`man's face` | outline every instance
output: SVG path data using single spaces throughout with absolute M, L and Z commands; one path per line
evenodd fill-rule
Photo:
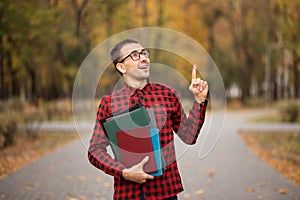
M 127 58 L 121 63 L 119 63 L 121 67 L 121 70 L 119 69 L 123 74 L 123 76 L 126 76 L 134 80 L 143 80 L 148 78 L 150 74 L 149 72 L 150 64 L 150 59 L 140 54 L 140 59 L 134 61 L 130 56 Z M 122 47 L 120 52 L 122 56 L 121 55 L 121 59 L 124 58 L 134 51 L 140 52 L 144 49 L 140 44 L 134 43 L 129 43 L 131 44 L 127 44 Z

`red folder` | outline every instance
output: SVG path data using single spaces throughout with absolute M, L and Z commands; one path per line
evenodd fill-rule
M 120 157 L 121 161 L 125 166 L 129 168 L 137 164 L 143 160 L 146 156 L 149 156 L 149 160 L 144 166 L 144 171 L 147 173 L 155 172 L 157 171 L 157 167 L 154 153 L 152 144 L 152 140 L 150 136 L 149 127 L 145 126 L 146 127 L 141 127 L 135 128 L 128 130 L 124 130 L 116 132 L 116 136 L 118 141 L 118 145 L 120 153 Z

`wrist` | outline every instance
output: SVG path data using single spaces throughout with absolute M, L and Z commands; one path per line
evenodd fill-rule
M 201 105 L 207 105 L 208 101 L 207 99 L 202 99 L 204 100 L 200 99 L 202 100 L 196 100 L 197 103 Z

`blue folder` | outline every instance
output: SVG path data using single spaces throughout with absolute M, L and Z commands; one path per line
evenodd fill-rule
M 160 145 L 159 131 L 158 128 L 150 128 L 150 134 L 152 142 L 152 146 L 153 148 L 154 154 L 156 161 L 157 168 L 157 172 L 154 172 L 150 174 L 153 176 L 161 176 L 163 172 L 162 157 L 162 153 Z

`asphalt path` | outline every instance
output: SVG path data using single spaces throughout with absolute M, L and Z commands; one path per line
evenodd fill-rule
M 300 188 L 277 172 L 251 152 L 239 135 L 239 130 L 260 130 L 264 131 L 275 130 L 300 130 L 300 125 L 282 124 L 252 124 L 246 123 L 247 119 L 261 115 L 259 111 L 247 111 L 245 112 L 227 112 L 223 122 L 223 113 L 208 113 L 206 122 L 196 145 L 192 146 L 186 146 L 176 137 L 176 148 L 179 166 L 185 190 L 179 195 L 180 199 L 215 200 L 252 200 L 256 199 L 271 200 L 300 200 Z M 88 122 L 81 123 L 76 126 L 72 123 L 51 122 L 37 126 L 44 130 L 60 132 L 66 134 L 71 131 L 78 132 L 79 140 L 65 146 L 47 155 L 0 180 L 0 199 L 13 200 L 97 200 L 112 199 L 112 187 L 113 181 L 111 177 L 91 166 L 87 159 L 87 146 L 93 124 Z

